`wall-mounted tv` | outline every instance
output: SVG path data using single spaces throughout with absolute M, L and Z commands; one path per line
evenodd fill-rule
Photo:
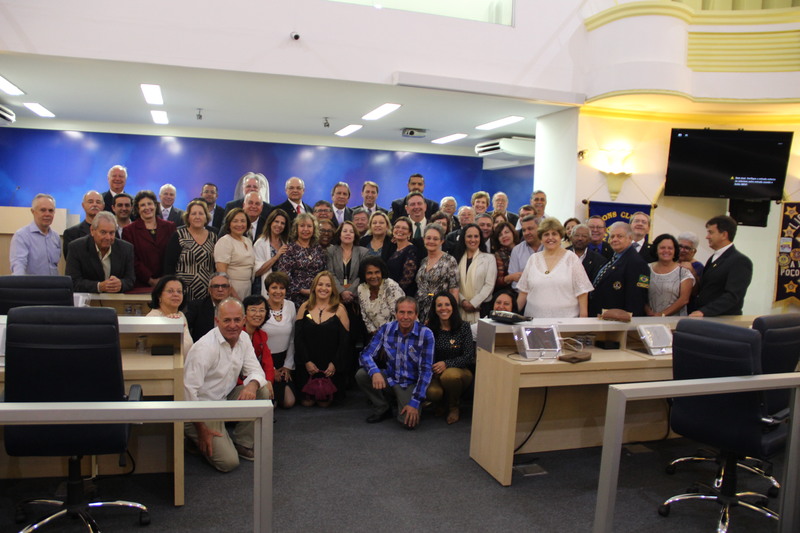
M 714 198 L 781 200 L 793 136 L 793 132 L 693 129 L 672 129 L 665 189 L 665 196 L 709 197 Z

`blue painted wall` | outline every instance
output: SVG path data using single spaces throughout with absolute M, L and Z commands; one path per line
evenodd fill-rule
M 359 205 L 361 184 L 368 179 L 380 185 L 379 204 L 387 208 L 392 200 L 405 195 L 408 175 L 418 172 L 426 177 L 425 196 L 437 201 L 447 195 L 455 196 L 459 206 L 469 202 L 472 192 L 484 189 L 491 194 L 501 189 L 511 197 L 510 208 L 515 210 L 526 201 L 532 189 L 533 166 L 484 172 L 480 158 L 395 151 L 359 149 L 260 142 L 121 134 L 3 128 L 0 132 L 0 205 L 27 206 L 35 194 L 46 191 L 56 197 L 58 207 L 65 207 L 72 213 L 83 214 L 80 205 L 83 194 L 92 188 L 102 192 L 108 189 L 106 174 L 111 165 L 121 164 L 127 167 L 129 176 L 126 191 L 132 194 L 141 189 L 157 190 L 165 183 L 172 183 L 178 190 L 176 205 L 182 206 L 198 195 L 204 182 L 215 182 L 219 187 L 221 205 L 233 198 L 235 183 L 247 171 L 261 172 L 269 179 L 272 205 L 285 201 L 283 184 L 291 175 L 303 178 L 306 184 L 305 200 L 311 204 L 320 199 L 330 200 L 330 190 L 337 181 L 347 181 L 353 191 L 350 205 Z

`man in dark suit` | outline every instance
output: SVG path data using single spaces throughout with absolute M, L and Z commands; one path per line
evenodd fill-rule
M 622 310 L 633 316 L 645 316 L 644 307 L 648 300 L 648 294 L 650 270 L 649 266 L 632 246 L 631 228 L 629 224 L 622 222 L 617 222 L 611 225 L 609 233 L 609 243 L 614 253 L 611 260 L 601 268 L 593 281 L 595 290 L 590 293 L 589 300 L 589 316 L 596 316 L 602 314 L 604 310 Z
M 194 300 L 189 303 L 184 310 L 184 312 L 192 339 L 196 342 L 204 335 L 214 328 L 214 318 L 216 307 L 219 303 L 231 295 L 231 287 L 228 275 L 222 272 L 215 272 L 209 281 L 208 296 L 200 300 Z
M 714 253 L 706 264 L 699 282 L 698 291 L 692 306 L 694 310 L 689 316 L 698 316 L 741 315 L 745 296 L 752 278 L 753 268 L 751 260 L 736 249 L 733 243 L 737 229 L 737 222 L 729 216 L 715 216 L 706 223 L 707 234 L 706 238 Z
M 599 215 L 594 215 L 589 218 L 586 223 L 590 231 L 590 242 L 588 246 L 589 250 L 596 252 L 610 260 L 614 254 L 613 250 L 605 240 L 606 236 L 606 225 L 604 220 Z
M 90 226 L 96 215 L 103 210 L 104 202 L 102 196 L 96 191 L 92 190 L 87 192 L 83 197 L 82 204 L 85 214 L 84 220 L 78 224 L 66 229 L 63 234 L 63 249 L 65 260 L 68 256 L 69 250 L 69 244 L 73 241 L 90 234 Z
M 176 227 L 180 227 L 184 225 L 183 218 L 184 211 L 174 206 L 176 195 L 176 188 L 171 184 L 164 184 L 159 191 L 159 204 L 156 210 L 157 217 L 172 222 Z
M 260 193 L 261 198 L 268 213 L 273 207 L 269 204 L 269 185 L 264 175 L 260 173 L 246 172 L 239 180 L 241 183 L 241 197 L 227 203 L 224 210 L 223 221 L 228 212 L 235 208 L 243 208 L 244 196 L 249 193 L 255 191 Z M 221 222 L 220 228 L 223 226 Z
M 268 214 L 264 208 L 264 203 L 261 199 L 259 192 L 255 191 L 247 194 L 243 199 L 244 203 L 242 208 L 245 214 L 248 218 L 250 222 L 250 230 L 245 234 L 253 243 L 259 238 L 266 222 Z M 219 236 L 221 237 L 228 233 L 227 229 L 221 230 Z
M 303 201 L 303 197 L 305 189 L 304 181 L 298 177 L 290 177 L 285 184 L 285 190 L 288 200 L 274 207 L 284 210 L 288 214 L 290 225 L 299 213 L 312 213 L 312 207 Z
M 108 178 L 109 190 L 103 193 L 104 207 L 104 211 L 112 212 L 113 198 L 118 194 L 124 192 L 127 180 L 127 168 L 121 165 L 114 165 L 109 169 L 107 177 Z
M 203 185 L 201 192 L 201 198 L 205 201 L 208 206 L 209 212 L 211 216 L 211 221 L 210 225 L 219 232 L 224 221 L 225 210 L 217 204 L 218 194 L 218 188 L 216 184 L 209 182 Z
M 343 222 L 352 220 L 352 209 L 347 207 L 351 194 L 349 185 L 345 182 L 340 181 L 335 184 L 331 192 L 331 199 L 334 224 L 337 226 Z
M 573 227 L 570 237 L 572 244 L 567 249 L 573 251 L 581 260 L 589 280 L 594 280 L 601 267 L 609 261 L 606 258 L 596 252 L 588 249 L 590 238 L 590 231 L 587 225 L 579 224 Z
M 416 192 L 423 194 L 425 185 L 424 178 L 421 174 L 415 173 L 410 176 L 407 185 L 409 193 Z M 406 197 L 395 199 L 391 204 L 392 220 L 396 220 L 402 216 L 406 216 Z M 423 197 L 426 205 L 425 218 L 429 219 L 435 212 L 439 210 L 439 204 L 432 200 Z
M 369 217 L 375 212 L 389 213 L 390 212 L 386 209 L 377 205 L 377 199 L 379 192 L 379 187 L 377 183 L 372 181 L 365 181 L 362 186 L 361 193 L 363 202 L 362 206 L 367 213 L 368 217 Z
M 128 194 L 123 192 L 114 197 L 113 201 L 112 210 L 116 218 L 117 228 L 117 237 L 121 238 L 123 229 L 132 222 L 132 210 L 133 198 Z
M 70 252 L 67 259 L 65 274 L 72 278 L 74 292 L 111 293 L 121 293 L 132 289 L 135 281 L 133 254 L 133 245 L 125 241 L 116 239 L 116 221 L 114 216 L 107 212 L 100 212 L 92 221 L 90 235 L 82 237 L 70 243 Z
M 630 219 L 630 223 L 632 231 L 632 236 L 633 244 L 639 253 L 647 263 L 655 262 L 656 258 L 648 241 L 648 237 L 650 230 L 650 215 L 640 211 L 633 214 Z
M 502 213 L 505 217 L 507 221 L 516 227 L 519 219 L 519 216 L 513 212 L 508 211 L 508 198 L 505 192 L 499 191 L 492 196 L 492 203 L 493 211 L 490 213 L 494 219 L 495 213 Z

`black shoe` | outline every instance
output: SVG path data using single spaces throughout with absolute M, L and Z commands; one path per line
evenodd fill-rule
M 380 414 L 373 414 L 366 418 L 366 422 L 372 424 L 381 422 L 393 417 L 391 409 L 387 409 L 387 410 Z

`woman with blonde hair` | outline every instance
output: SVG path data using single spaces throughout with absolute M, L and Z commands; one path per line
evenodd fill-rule
M 294 220 L 289 238 L 290 242 L 285 252 L 275 265 L 274 270 L 286 272 L 290 280 L 287 297 L 298 307 L 307 300 L 310 294 L 310 285 L 314 276 L 326 269 L 326 255 L 324 249 L 318 244 L 319 238 L 319 230 L 316 218 L 308 213 L 299 213 Z

